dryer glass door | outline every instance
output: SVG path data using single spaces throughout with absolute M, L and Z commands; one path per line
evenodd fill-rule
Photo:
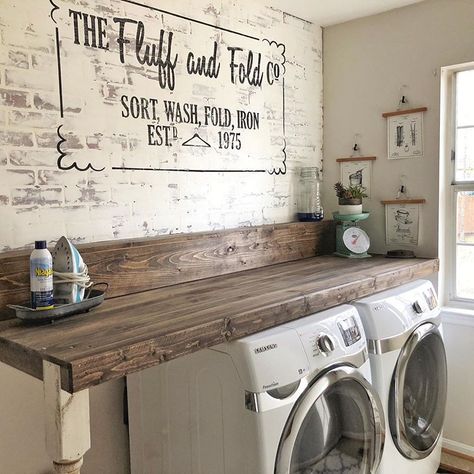
M 382 410 L 378 399 L 365 379 L 352 367 L 338 367 L 327 372 L 316 380 L 297 401 L 291 413 L 281 439 L 277 455 L 275 473 L 282 474 L 373 473 L 378 465 L 383 447 L 384 431 Z
M 429 455 L 437 445 L 443 426 L 446 401 L 447 383 L 447 372 L 446 355 L 443 341 L 437 326 L 431 323 L 425 323 L 418 327 L 406 342 L 400 353 L 392 380 L 389 401 L 389 418 L 390 428 L 395 445 L 404 456 L 410 459 L 422 459 Z

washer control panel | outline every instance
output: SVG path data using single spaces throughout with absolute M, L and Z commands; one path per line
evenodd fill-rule
M 361 352 L 366 346 L 364 329 L 356 308 L 346 305 L 341 305 L 286 324 L 287 326 L 293 328 L 297 331 L 312 370 L 319 369 L 344 357 Z
M 332 334 L 328 327 L 323 327 L 317 328 L 316 326 L 314 333 L 313 331 L 301 334 L 300 335 L 303 346 L 309 357 L 316 358 L 321 356 L 326 357 L 331 356 L 332 354 L 340 344 Z
M 353 345 L 361 339 L 361 333 L 358 325 L 354 317 L 351 316 L 338 322 L 338 326 L 342 335 L 346 347 Z
M 320 355 L 327 356 L 333 352 L 336 347 L 333 338 L 329 335 L 323 332 L 319 333 L 314 333 L 310 335 L 307 339 L 311 348 L 312 358 Z M 305 338 L 303 336 L 303 344 L 305 344 L 304 341 Z

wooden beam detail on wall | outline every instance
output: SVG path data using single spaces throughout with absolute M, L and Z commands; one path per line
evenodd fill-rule
M 413 199 L 400 199 L 386 200 L 382 200 L 381 203 L 385 205 L 396 204 L 424 204 L 427 200 L 423 198 L 415 198 Z
M 392 116 L 403 115 L 413 114 L 412 113 L 424 112 L 428 110 L 427 107 L 418 107 L 420 108 L 406 109 L 383 113 L 382 115 L 385 119 Z
M 352 157 L 340 158 L 336 159 L 336 162 L 350 162 L 369 161 L 375 161 L 377 157 L 373 156 L 362 156 L 360 157 Z

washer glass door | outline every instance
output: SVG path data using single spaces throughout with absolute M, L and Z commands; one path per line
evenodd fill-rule
M 447 383 L 447 372 L 446 355 L 443 341 L 437 326 L 431 323 L 425 323 L 418 327 L 411 335 L 400 352 L 392 381 L 389 400 L 389 422 L 393 440 L 400 452 L 409 459 L 423 459 L 432 452 L 440 437 L 443 425 L 446 401 Z
M 378 465 L 383 447 L 384 430 L 382 409 L 377 396 L 363 377 L 352 367 L 339 367 L 330 370 L 316 380 L 296 402 L 282 435 L 277 456 L 275 474 L 304 474 L 373 473 Z

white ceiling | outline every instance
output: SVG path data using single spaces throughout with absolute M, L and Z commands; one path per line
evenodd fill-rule
M 422 1 L 423 0 L 272 0 L 270 4 L 281 10 L 296 16 L 310 21 L 321 26 L 327 26 L 366 16 L 372 15 Z

